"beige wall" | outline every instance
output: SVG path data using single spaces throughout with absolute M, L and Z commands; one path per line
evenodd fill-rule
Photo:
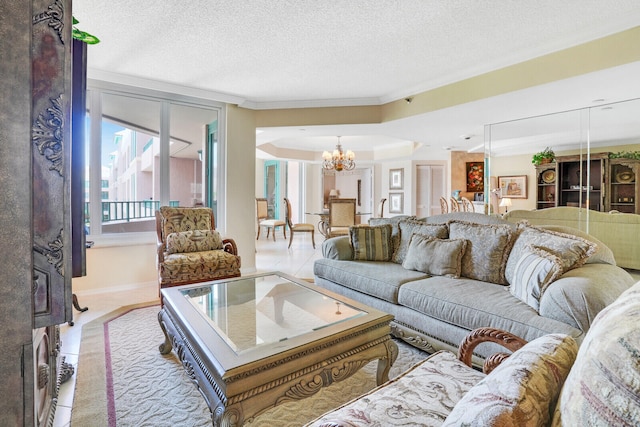
M 155 243 L 137 245 L 121 246 L 95 247 L 87 250 L 87 276 L 73 279 L 72 284 L 73 292 L 78 294 L 102 292 L 108 290 L 133 288 L 143 286 L 157 286 L 157 272 L 155 262 Z
M 241 269 L 243 274 L 255 271 L 255 219 L 256 167 L 255 112 L 229 105 L 227 111 L 226 184 L 226 220 L 225 235 L 234 239 L 238 247 L 238 251 L 242 261 Z

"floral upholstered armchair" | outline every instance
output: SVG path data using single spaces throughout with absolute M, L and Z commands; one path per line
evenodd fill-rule
M 215 228 L 215 222 L 212 209 L 205 207 L 173 207 L 163 206 L 156 212 L 157 256 L 158 279 L 160 289 L 168 287 L 240 276 L 241 259 L 237 254 L 237 248 L 234 239 L 223 239 Z

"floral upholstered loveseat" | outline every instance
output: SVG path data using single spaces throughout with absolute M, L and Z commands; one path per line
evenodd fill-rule
M 471 368 L 449 351 L 440 351 L 397 377 L 382 385 L 311 422 L 308 426 L 321 427 L 361 427 L 405 425 L 440 426 L 640 426 L 640 327 L 640 281 L 597 315 L 579 348 L 575 340 L 566 334 L 552 334 L 543 336 L 525 344 L 487 374 Z M 489 336 L 495 341 L 520 345 L 516 337 L 490 329 Z M 460 346 L 459 355 L 466 356 L 481 334 L 475 334 Z
M 158 282 L 160 288 L 240 276 L 241 259 L 237 254 L 237 248 L 234 239 L 223 239 L 215 228 L 215 222 L 212 209 L 204 207 L 174 207 L 162 206 L 156 213 L 157 251 Z

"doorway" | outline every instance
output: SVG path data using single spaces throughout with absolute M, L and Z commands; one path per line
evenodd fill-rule
M 441 210 L 439 202 L 440 198 L 446 195 L 446 178 L 444 165 L 416 165 L 416 216 L 420 218 L 440 214 Z

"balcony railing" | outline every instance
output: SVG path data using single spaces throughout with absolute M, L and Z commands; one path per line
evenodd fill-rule
M 159 209 L 161 201 L 145 200 L 143 201 L 121 201 L 101 202 L 102 210 L 102 222 L 129 221 L 138 219 L 153 218 L 155 215 L 155 211 Z M 87 223 L 89 220 L 89 203 L 87 202 L 84 207 L 85 211 L 85 216 Z M 168 206 L 179 207 L 179 201 L 170 201 Z

